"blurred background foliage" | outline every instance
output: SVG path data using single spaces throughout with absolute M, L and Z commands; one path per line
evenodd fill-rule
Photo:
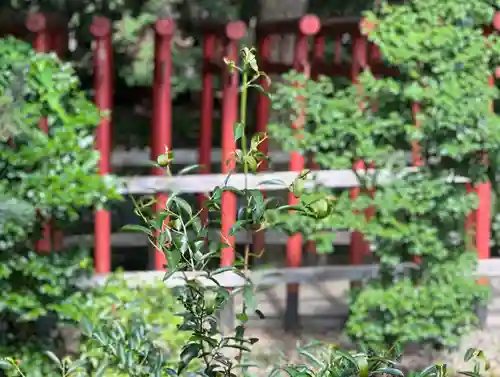
M 242 19 L 251 23 L 257 19 L 273 19 L 298 17 L 308 12 L 324 17 L 347 15 L 359 15 L 362 10 L 371 8 L 373 0 L 340 1 L 296 0 L 290 1 L 260 0 L 257 7 L 255 1 L 217 0 L 89 0 L 1 0 L 0 8 L 27 11 L 37 10 L 55 12 L 68 20 L 70 27 L 70 50 L 67 58 L 73 62 L 85 86 L 90 90 L 92 86 L 91 75 L 91 36 L 89 29 L 93 16 L 97 14 L 110 18 L 113 22 L 113 37 L 116 72 L 115 83 L 116 87 L 114 120 L 115 134 L 114 143 L 123 148 L 148 146 L 150 136 L 151 90 L 153 71 L 153 52 L 154 36 L 150 25 L 160 17 L 171 17 L 177 22 L 177 32 L 174 39 L 173 55 L 174 71 L 172 82 L 174 101 L 174 142 L 177 147 L 197 146 L 198 138 L 199 109 L 202 34 L 197 26 L 204 19 L 223 21 Z M 215 145 L 219 142 L 217 131 L 219 115 L 215 110 Z M 253 44 L 250 31 L 246 44 Z

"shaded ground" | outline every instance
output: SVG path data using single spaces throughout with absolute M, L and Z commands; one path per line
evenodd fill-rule
M 342 335 L 342 327 L 345 321 L 347 313 L 347 304 L 348 282 L 332 282 L 327 283 L 302 285 L 300 290 L 299 311 L 301 315 L 301 327 L 294 334 L 283 332 L 283 316 L 285 308 L 285 285 L 276 286 L 258 294 L 259 309 L 266 315 L 265 319 L 252 318 L 248 326 L 248 335 L 254 337 L 261 339 L 255 347 L 255 356 L 262 364 L 270 366 L 279 363 L 282 354 L 293 360 L 296 356 L 296 346 L 315 340 L 322 341 L 343 346 L 349 348 L 353 346 L 346 337 Z M 483 329 L 477 331 L 465 339 L 461 348 L 455 351 L 442 353 L 415 348 L 411 348 L 402 362 L 403 366 L 411 370 L 421 369 L 432 363 L 439 362 L 447 363 L 454 370 L 467 369 L 467 364 L 463 362 L 463 356 L 467 349 L 471 347 L 478 348 L 484 351 L 492 366 L 491 370 L 487 375 L 496 376 L 500 374 L 500 279 L 492 279 L 493 299 L 489 306 L 487 321 Z M 237 301 L 236 308 L 241 307 L 241 300 Z

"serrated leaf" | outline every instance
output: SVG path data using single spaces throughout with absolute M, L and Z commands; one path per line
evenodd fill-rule
M 233 127 L 233 137 L 235 142 L 236 142 L 242 138 L 244 134 L 245 128 L 244 124 L 240 122 L 236 122 Z

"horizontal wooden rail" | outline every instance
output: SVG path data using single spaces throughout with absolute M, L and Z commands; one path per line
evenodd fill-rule
M 211 192 L 217 187 L 229 186 L 239 189 L 258 189 L 266 191 L 277 191 L 287 189 L 300 173 L 290 171 L 261 173 L 246 177 L 242 174 L 235 174 L 228 176 L 224 174 L 189 175 L 169 177 L 159 176 L 119 177 L 120 186 L 119 190 L 124 194 L 151 194 L 159 192 L 192 193 L 206 193 Z M 321 170 L 315 171 L 311 174 L 313 178 L 305 182 L 304 188 L 322 187 L 343 189 L 361 186 L 357 176 L 371 179 L 376 175 L 376 182 L 371 182 L 377 185 L 383 185 L 399 177 L 386 170 L 359 170 L 355 173 L 351 168 L 342 170 Z M 466 183 L 469 179 L 462 177 L 448 177 L 442 181 L 450 183 Z M 402 176 L 419 168 L 407 168 L 400 175 Z
M 249 271 L 248 280 L 258 286 L 270 286 L 294 283 L 300 284 L 307 283 L 315 283 L 331 281 L 361 281 L 376 276 L 380 267 L 376 264 L 367 265 L 325 266 L 292 268 L 273 268 Z M 211 280 L 206 278 L 206 272 L 198 271 L 177 272 L 164 281 L 168 287 L 185 286 L 185 279 L 196 279 L 205 286 L 212 286 L 216 284 Z M 122 275 L 130 287 L 139 286 L 163 280 L 165 273 L 160 271 L 147 271 L 143 272 L 126 272 Z M 478 268 L 473 277 L 500 277 L 500 258 L 497 259 L 478 260 Z M 247 280 L 239 274 L 231 271 L 226 271 L 212 277 L 222 286 L 232 288 L 238 288 L 247 284 Z M 90 278 L 80 281 L 79 285 L 83 287 L 98 286 L 104 284 L 108 276 L 107 274 L 97 274 Z M 399 264 L 400 272 L 419 267 L 412 263 Z
M 111 236 L 111 245 L 114 247 L 126 248 L 143 247 L 148 245 L 148 238 L 146 234 L 131 232 L 122 232 L 120 233 L 113 233 Z M 86 246 L 92 246 L 94 243 L 94 235 L 88 234 L 83 235 L 78 235 L 66 236 L 63 241 L 63 247 Z M 265 232 L 265 245 L 286 245 L 288 237 L 286 234 L 278 231 L 270 230 Z M 333 245 L 349 245 L 351 236 L 349 231 L 331 231 L 337 235 L 332 241 Z M 243 231 L 236 234 L 236 244 L 247 244 L 252 242 L 252 237 L 248 233 Z M 209 232 L 210 239 L 214 239 L 220 240 L 220 231 L 214 229 Z

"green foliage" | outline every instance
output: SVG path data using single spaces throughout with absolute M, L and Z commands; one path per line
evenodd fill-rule
M 366 14 L 369 23 L 375 26 L 367 37 L 379 47 L 387 65 L 400 69 L 400 76 L 376 79 L 368 70 L 359 77 L 359 86 L 335 87 L 326 77 L 314 82 L 292 73 L 275 92 L 275 107 L 281 114 L 269 131 L 289 151 L 299 151 L 304 154 L 314 153 L 316 162 L 325 169 L 351 169 L 357 159 L 385 171 L 359 175 L 362 190 L 377 189 L 374 197 L 363 195 L 352 201 L 346 191 L 337 196 L 333 213 L 319 224 L 283 218 L 287 230 L 303 232 L 308 238 L 318 237 L 323 230 L 345 228 L 362 230 L 381 266 L 380 275 L 368 283 L 361 293 L 355 292 L 346 331 L 354 340 L 371 344 L 391 344 L 395 341 L 429 343 L 434 346 L 455 346 L 461 335 L 478 322 L 473 313 L 479 302 L 484 302 L 484 288 L 471 281 L 470 272 L 475 264 L 468 255 L 467 238 L 464 228 L 466 215 L 477 205 L 477 197 L 466 192 L 464 185 L 447 183 L 449 177 L 466 176 L 475 184 L 494 177 L 500 142 L 498 131 L 500 119 L 490 111 L 490 103 L 497 95 L 497 89 L 488 87 L 488 78 L 498 61 L 496 35 L 491 35 L 486 45 L 482 26 L 490 23 L 494 10 L 489 2 L 414 0 L 394 7 L 383 3 L 379 12 Z M 407 170 L 411 163 L 406 155 L 414 142 L 419 142 L 425 165 L 415 170 Z M 302 108 L 298 100 L 304 97 L 306 124 L 296 132 L 282 124 L 298 117 Z M 416 256 L 422 257 L 420 268 L 402 272 L 398 265 Z M 415 126 L 411 103 L 420 103 L 419 128 Z M 372 206 L 377 209 L 374 218 L 367 223 L 362 211 Z M 484 152 L 493 160 L 489 165 L 483 163 Z M 433 321 L 421 321 L 433 312 Z M 397 178 L 388 181 L 389 174 Z
M 78 79 L 70 66 L 61 62 L 53 55 L 36 55 L 29 45 L 12 39 L 0 40 L 0 97 L 7 100 L 2 101 L 0 155 L 0 195 L 2 202 L 0 209 L 0 288 L 2 295 L 0 302 L 0 355 L 15 354 L 26 360 L 26 368 L 33 368 L 33 375 L 48 375 L 52 367 L 41 366 L 46 357 L 42 352 L 47 349 L 59 352 L 63 339 L 57 327 L 59 320 L 54 308 L 77 292 L 76 280 L 87 273 L 91 264 L 82 250 L 66 250 L 62 253 L 37 254 L 33 250 L 35 241 L 40 238 L 41 224 L 52 218 L 56 226 L 63 230 L 63 225 L 78 218 L 78 211 L 84 207 L 101 206 L 111 199 L 118 198 L 113 180 L 98 176 L 96 167 L 98 156 L 94 149 L 93 131 L 101 117 L 94 105 L 81 92 Z M 39 129 L 40 115 L 48 118 L 49 136 Z
M 23 2 L 9 0 L 4 2 L 3 7 L 12 8 L 17 11 L 38 10 L 54 12 L 68 19 L 70 29 L 74 34 L 72 41 L 74 51 L 70 51 L 70 59 L 84 72 L 91 74 L 91 36 L 89 29 L 93 17 L 97 14 L 110 18 L 113 23 L 113 44 L 116 55 L 116 66 L 119 78 L 129 86 L 151 86 L 153 79 L 154 53 L 154 33 L 151 26 L 159 17 L 171 17 L 178 23 L 178 30 L 174 38 L 173 55 L 174 75 L 172 81 L 173 95 L 188 89 L 198 89 L 199 83 L 201 48 L 201 32 L 192 26 L 197 20 L 208 19 L 222 20 L 239 19 L 242 6 L 237 2 L 229 0 L 146 0 L 114 0 L 105 2 L 95 1 L 52 0 Z
M 472 278 L 472 274 L 475 264 L 470 255 L 462 255 L 457 267 L 455 261 L 436 266 L 430 278 L 423 278 L 417 286 L 410 278 L 400 278 L 391 286 L 386 288 L 378 284 L 372 284 L 361 291 L 351 305 L 348 331 L 353 339 L 360 339 L 369 344 L 375 344 L 400 342 L 404 344 L 424 341 L 434 346 L 452 348 L 459 344 L 461 338 L 472 330 L 477 324 L 477 319 L 473 310 L 489 296 L 487 287 L 479 288 Z M 457 279 L 457 270 L 464 271 L 470 279 Z M 443 325 L 448 326 L 448 331 L 443 331 Z
M 73 322 L 82 324 L 84 333 L 97 326 L 108 326 L 111 331 L 118 335 L 126 333 L 130 334 L 138 331 L 142 334 L 148 333 L 153 335 L 155 344 L 161 352 L 165 361 L 172 365 L 179 360 L 180 350 L 191 334 L 178 328 L 182 323 L 182 318 L 177 315 L 181 308 L 174 296 L 165 286 L 163 282 L 159 281 L 149 284 L 143 284 L 139 287 L 130 287 L 122 275 L 116 274 L 109 278 L 103 287 L 96 288 L 89 292 L 81 292 L 73 296 L 70 301 L 58 307 L 58 313 Z M 122 338 L 106 339 L 106 335 L 98 336 L 94 333 L 89 337 L 82 337 L 79 350 L 82 356 L 87 362 L 86 367 L 94 371 L 107 364 L 103 376 L 117 376 L 120 366 L 115 366 L 110 362 L 101 348 L 103 341 L 108 340 L 103 344 L 108 345 L 115 340 L 117 356 L 123 355 L 127 348 L 123 349 Z M 143 341 L 142 336 L 138 336 L 136 341 Z

